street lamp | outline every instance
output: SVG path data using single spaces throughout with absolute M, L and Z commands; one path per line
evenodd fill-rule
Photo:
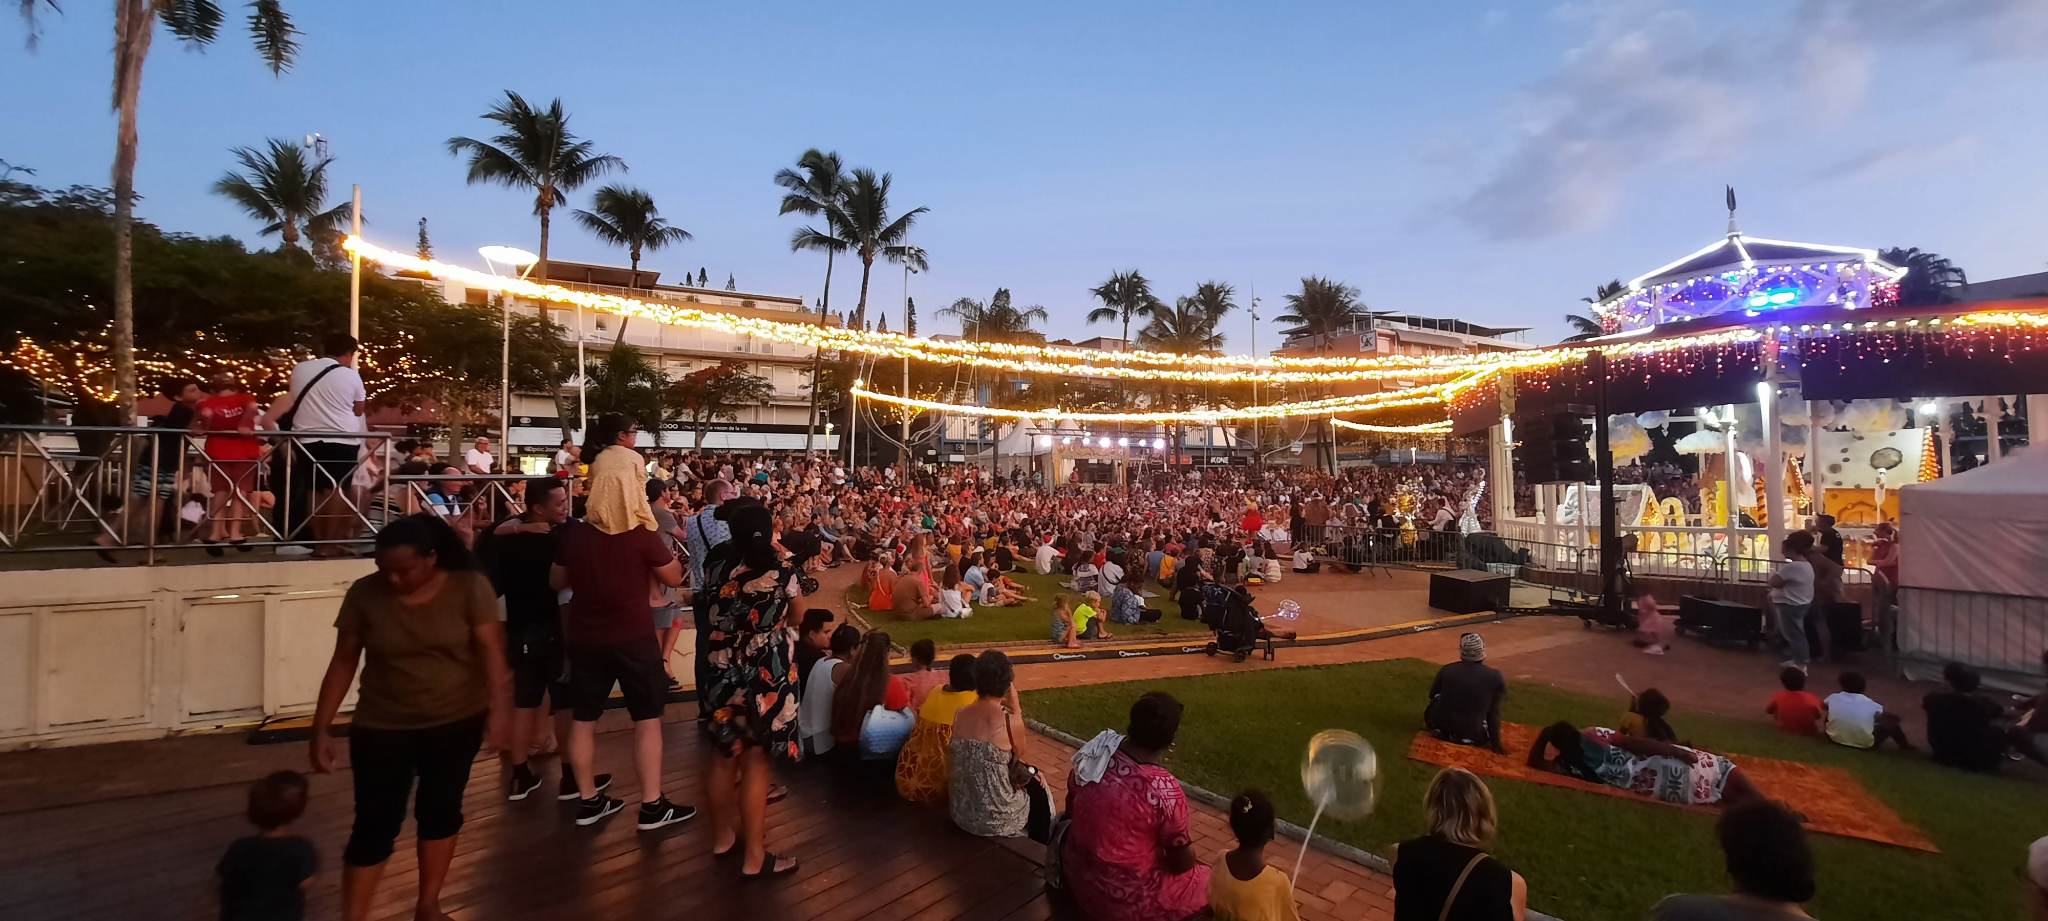
M 510 442 L 509 433 L 510 408 L 509 395 L 509 356 L 510 312 L 509 299 L 501 293 L 499 297 L 501 308 L 501 426 L 499 448 L 498 473 L 503 474 L 508 471 Z M 523 280 L 539 260 L 538 255 L 515 247 L 499 245 L 480 246 L 478 252 L 494 275 L 498 273 L 497 266 L 501 264 L 520 271 L 519 278 Z M 451 445 L 451 453 L 459 447 Z

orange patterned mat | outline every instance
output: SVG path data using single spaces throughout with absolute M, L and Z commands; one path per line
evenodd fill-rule
M 1928 837 L 1863 788 L 1855 778 L 1843 769 L 1739 754 L 1729 756 L 1762 792 L 1805 815 L 1809 830 L 1933 853 L 1941 853 Z M 1673 806 L 1608 786 L 1591 784 L 1527 766 L 1526 758 L 1540 730 L 1535 727 L 1508 722 L 1502 727 L 1505 755 L 1435 739 L 1426 732 L 1415 735 L 1408 754 L 1411 759 L 1438 765 L 1461 767 L 1484 776 L 1501 777 L 1709 814 L 1717 811 L 1711 806 Z

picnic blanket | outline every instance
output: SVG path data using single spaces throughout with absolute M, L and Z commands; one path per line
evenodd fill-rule
M 1903 820 L 1883 802 L 1864 789 L 1854 776 L 1839 768 L 1730 753 L 1729 758 L 1766 795 L 1803 814 L 1806 827 L 1815 832 L 1870 841 L 1936 854 L 1941 851 L 1923 832 Z M 1717 806 L 1675 806 L 1602 784 L 1593 784 L 1527 766 L 1527 756 L 1541 730 L 1536 727 L 1505 722 L 1501 739 L 1507 754 L 1442 741 L 1424 732 L 1415 734 L 1408 757 L 1427 763 L 1464 768 L 1478 774 L 1558 787 L 1672 808 L 1712 814 Z

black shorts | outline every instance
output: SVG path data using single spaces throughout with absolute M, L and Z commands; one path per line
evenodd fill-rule
M 355 726 L 350 730 L 349 747 L 356 810 L 352 829 L 342 854 L 346 866 L 367 867 L 382 864 L 391 854 L 405 816 L 408 799 L 412 800 L 418 840 L 443 840 L 457 835 L 463 824 L 463 799 L 472 766 L 484 738 L 486 715 L 480 714 L 449 724 L 422 729 L 388 730 Z
M 302 448 L 311 462 L 308 472 L 312 477 L 310 487 L 316 490 L 331 490 L 351 483 L 359 454 L 359 445 L 353 442 L 344 443 L 313 441 L 300 442 Z
M 541 707 L 544 697 L 550 704 L 550 709 L 556 711 L 567 709 L 571 706 L 568 684 L 563 681 L 563 651 L 558 641 L 550 640 L 524 643 L 514 640 L 508 642 L 508 659 L 513 681 L 513 697 L 515 708 L 530 709 Z
M 629 715 L 635 722 L 661 717 L 666 700 L 667 682 L 658 641 L 651 634 L 644 639 L 620 646 L 570 647 L 566 653 L 569 670 L 568 683 L 574 719 L 585 722 L 598 720 L 607 704 L 614 685 L 618 687 Z

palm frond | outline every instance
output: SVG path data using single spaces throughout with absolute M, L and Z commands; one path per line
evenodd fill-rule
M 159 0 L 156 6 L 158 17 L 172 34 L 193 45 L 209 45 L 217 39 L 224 17 L 222 9 L 212 0 Z
M 791 252 L 813 251 L 828 252 L 844 252 L 848 245 L 846 241 L 836 236 L 819 231 L 806 225 L 793 233 L 790 243 Z
M 1099 307 L 1091 310 L 1086 317 L 1086 323 L 1109 322 L 1113 323 L 1120 321 L 1123 315 L 1120 310 L 1110 307 Z
M 297 38 L 298 32 L 279 0 L 252 0 L 248 22 L 249 32 L 259 54 L 275 75 L 280 75 L 292 66 L 299 48 Z M 219 10 L 211 0 L 186 0 L 193 6 L 214 7 L 214 15 L 218 18 Z
M 910 245 L 886 246 L 882 252 L 889 261 L 910 266 L 912 270 L 920 273 L 929 271 L 928 253 L 923 247 Z

